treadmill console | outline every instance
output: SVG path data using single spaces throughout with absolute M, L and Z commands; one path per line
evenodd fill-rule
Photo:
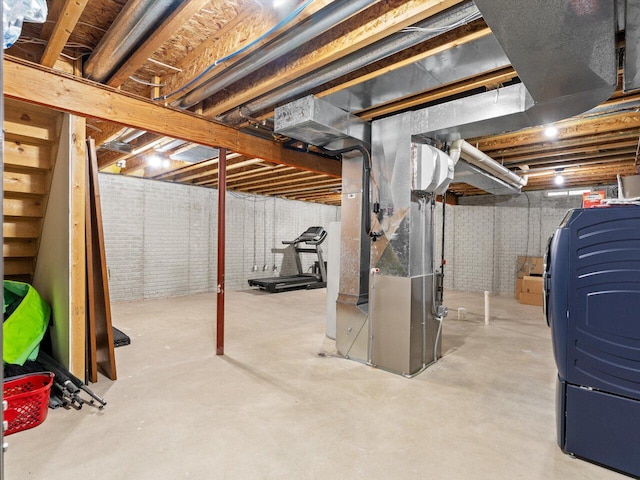
M 315 227 L 310 227 L 297 238 L 293 243 L 305 243 L 311 245 L 319 245 L 326 239 L 327 233 L 323 227 L 319 226 L 313 226 Z

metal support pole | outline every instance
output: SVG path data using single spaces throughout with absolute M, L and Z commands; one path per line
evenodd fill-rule
M 490 292 L 488 291 L 484 291 L 484 310 L 485 314 L 484 317 L 485 325 L 489 325 L 490 321 Z
M 225 204 L 226 192 L 226 149 L 220 147 L 219 151 L 218 174 L 218 227 L 217 250 L 217 306 L 216 329 L 216 355 L 224 355 L 224 314 L 225 268 L 225 231 L 226 221 L 225 216 L 226 208 Z

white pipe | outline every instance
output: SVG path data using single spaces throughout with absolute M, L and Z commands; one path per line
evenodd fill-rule
M 460 152 L 458 155 L 471 164 L 477 167 L 515 187 L 520 188 L 527 185 L 528 181 L 527 177 L 521 177 L 508 169 L 464 140 L 460 139 L 453 142 L 450 148 L 450 152 Z
M 484 311 L 485 319 L 484 317 L 485 325 L 489 325 L 490 313 L 490 299 L 489 301 L 490 292 L 488 291 L 484 291 Z

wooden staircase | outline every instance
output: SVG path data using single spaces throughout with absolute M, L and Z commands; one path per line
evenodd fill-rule
M 47 203 L 51 180 L 51 173 L 55 162 L 60 134 L 62 113 L 5 98 L 4 127 L 5 131 L 3 184 L 4 192 L 3 206 L 4 210 L 3 232 L 4 236 L 3 251 L 5 279 L 11 279 L 28 282 L 32 281 L 38 252 L 43 220 Z

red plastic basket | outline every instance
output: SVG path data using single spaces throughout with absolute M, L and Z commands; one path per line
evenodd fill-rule
M 45 420 L 47 415 L 50 391 L 53 382 L 54 374 L 49 372 L 30 374 L 7 379 L 3 383 L 3 394 L 8 406 L 4 414 L 4 420 L 8 422 L 8 428 L 4 435 L 9 435 L 24 430 L 32 428 L 40 424 Z

